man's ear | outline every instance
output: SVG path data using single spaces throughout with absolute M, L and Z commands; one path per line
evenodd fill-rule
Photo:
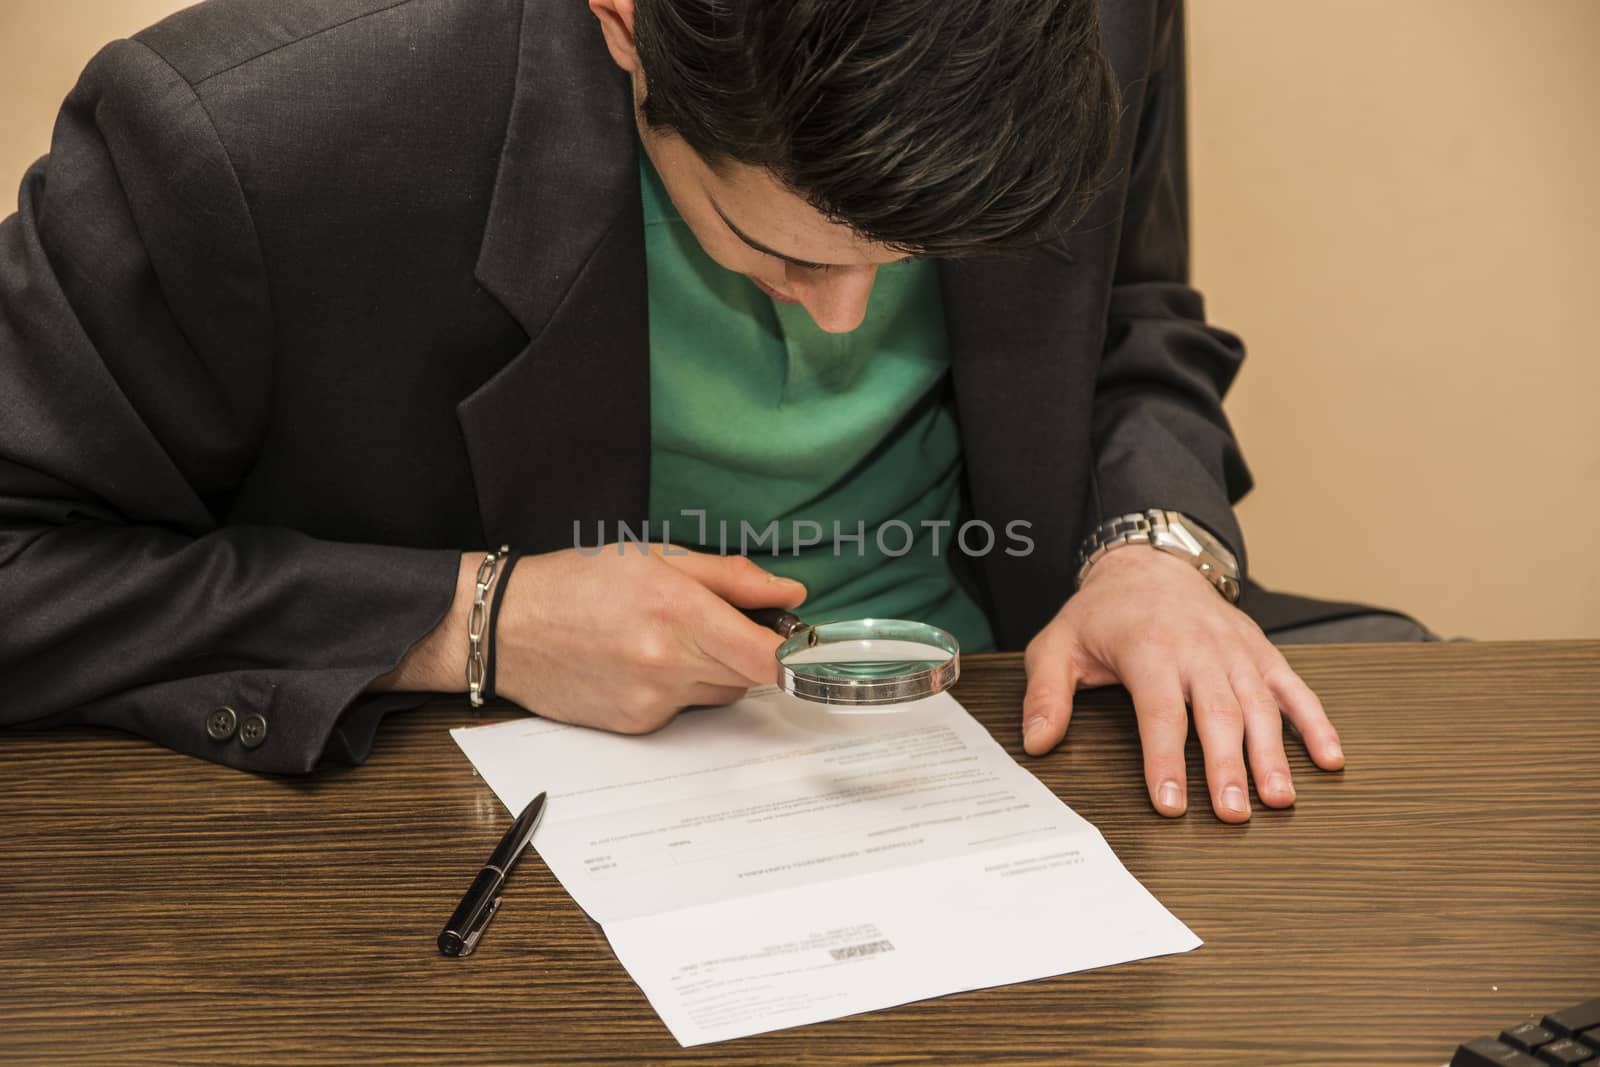
M 617 65 L 629 74 L 639 73 L 639 62 L 634 41 L 634 0 L 588 0 L 590 9 L 599 21 L 610 53 Z

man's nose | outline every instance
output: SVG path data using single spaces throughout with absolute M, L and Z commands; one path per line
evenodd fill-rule
M 800 301 L 821 330 L 831 333 L 845 333 L 855 330 L 863 321 L 877 270 L 877 265 L 835 266 L 825 271 L 794 268 L 789 280 L 792 292 Z

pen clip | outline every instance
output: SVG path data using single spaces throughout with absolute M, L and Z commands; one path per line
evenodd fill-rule
M 496 896 L 484 911 L 480 919 L 463 939 L 461 950 L 458 954 L 458 958 L 471 955 L 484 932 L 489 922 L 495 915 L 501 903 L 502 897 Z

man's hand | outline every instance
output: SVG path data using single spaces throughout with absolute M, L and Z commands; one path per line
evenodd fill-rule
M 1285 808 L 1294 802 L 1295 792 L 1283 745 L 1282 718 L 1286 716 L 1301 734 L 1316 765 L 1334 771 L 1345 763 L 1337 735 L 1318 699 L 1249 617 L 1227 602 L 1193 566 L 1167 553 L 1132 545 L 1108 553 L 1093 565 L 1081 589 L 1025 650 L 1028 685 L 1023 705 L 1024 747 L 1031 755 L 1043 755 L 1060 743 L 1068 726 L 1075 689 L 1121 682 L 1133 697 L 1143 749 L 1147 788 L 1158 812 L 1175 817 L 1186 810 L 1185 746 L 1190 706 L 1201 745 L 1213 809 L 1224 822 L 1244 822 L 1250 817 L 1246 763 L 1264 805 Z
M 774 576 L 746 558 L 693 553 L 677 548 L 612 544 L 598 550 L 567 550 L 522 558 L 513 569 L 493 636 L 497 694 L 550 719 L 627 733 L 642 733 L 661 728 L 685 706 L 734 702 L 751 686 L 776 681 L 775 651 L 783 639 L 741 615 L 739 608 L 799 606 L 806 594 L 802 584 Z M 455 600 L 448 617 L 409 654 L 397 670 L 374 684 L 373 688 L 464 692 L 468 614 L 480 552 L 463 555 Z

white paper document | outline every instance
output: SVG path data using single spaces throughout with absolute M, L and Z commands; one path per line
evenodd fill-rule
M 507 808 L 518 813 L 539 791 L 549 791 L 547 813 L 532 844 L 574 899 L 603 927 L 615 952 L 679 1043 L 690 1046 L 809 1023 L 965 990 L 1007 984 L 1196 948 L 1201 942 L 1126 871 L 1099 833 L 1013 760 L 953 698 L 944 694 L 887 714 L 839 715 L 765 686 L 731 706 L 686 712 L 657 734 L 631 738 L 532 718 L 451 731 L 454 738 Z

